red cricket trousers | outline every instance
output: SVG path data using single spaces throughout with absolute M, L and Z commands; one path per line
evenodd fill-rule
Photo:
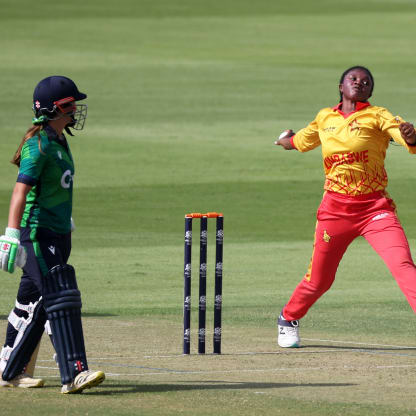
M 329 289 L 334 281 L 336 272 L 341 259 L 350 243 L 358 236 L 363 236 L 383 259 L 408 301 L 412 309 L 416 314 L 416 267 L 412 259 L 407 239 L 395 212 L 394 202 L 381 192 L 357 196 L 349 196 L 327 191 L 324 196 L 317 213 L 317 222 L 313 252 L 308 271 L 293 293 L 283 310 L 283 316 L 288 320 L 296 320 L 302 318 L 313 304 Z

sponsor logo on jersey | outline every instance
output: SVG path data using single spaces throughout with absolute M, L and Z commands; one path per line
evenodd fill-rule
M 61 186 L 66 189 L 69 189 L 73 180 L 73 176 L 70 170 L 68 168 L 63 174 L 61 178 Z
M 55 246 L 52 246 L 52 245 L 48 247 L 49 251 L 54 255 L 55 255 Z
M 329 126 L 331 127 L 327 127 L 322 130 L 327 133 L 328 133 L 332 132 L 337 128 L 333 126 Z
M 351 152 L 338 154 L 334 154 L 330 156 L 325 157 L 324 162 L 325 168 L 328 169 L 341 165 L 346 164 L 352 164 L 356 162 L 361 163 L 368 163 L 369 161 L 368 154 L 368 150 L 364 150 L 359 152 Z

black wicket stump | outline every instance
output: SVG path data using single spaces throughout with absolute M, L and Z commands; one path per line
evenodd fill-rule
M 184 260 L 184 304 L 183 308 L 184 312 L 184 321 L 183 344 L 183 354 L 190 354 L 190 335 L 191 313 L 191 261 L 192 239 L 192 218 L 185 217 L 185 237 Z
M 207 251 L 207 230 L 208 220 L 206 216 L 202 216 L 200 224 L 200 259 L 199 282 L 199 312 L 198 317 L 199 321 L 198 336 L 198 353 L 203 354 L 205 353 L 205 344 L 206 322 L 206 293 Z
M 214 354 L 221 354 L 221 338 L 222 326 L 221 322 L 222 302 L 222 277 L 223 249 L 223 215 L 215 212 L 210 212 L 205 214 L 197 213 L 187 214 L 185 217 L 185 243 L 184 266 L 184 321 L 183 344 L 183 354 L 190 354 L 191 298 L 191 261 L 192 239 L 192 222 L 193 218 L 198 218 L 201 220 L 200 227 L 200 256 L 199 279 L 198 332 L 198 353 L 205 354 L 206 346 L 206 290 L 207 260 L 207 240 L 208 218 L 216 218 L 216 255 L 215 278 L 214 322 L 214 331 L 213 350 Z
M 222 281 L 223 259 L 223 216 L 218 216 L 216 222 L 216 256 L 215 279 L 215 289 L 214 312 L 214 325 L 213 346 L 213 350 L 214 354 L 221 354 L 221 340 L 222 326 L 221 322 L 222 306 Z

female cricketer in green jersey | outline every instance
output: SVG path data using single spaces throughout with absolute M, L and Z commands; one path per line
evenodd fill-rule
M 44 380 L 35 379 L 25 372 L 31 357 L 39 343 L 46 322 L 49 321 L 62 382 L 62 393 L 76 393 L 101 383 L 105 377 L 103 371 L 88 371 L 81 320 L 81 297 L 77 285 L 74 268 L 67 263 L 71 249 L 71 223 L 74 164 L 63 130 L 72 135 L 70 128 L 81 130 L 85 123 L 87 106 L 76 102 L 87 98 L 78 89 L 73 81 L 63 76 L 51 76 L 40 81 L 36 87 L 33 95 L 34 125 L 26 133 L 11 162 L 20 168 L 11 199 L 8 223 L 5 234 L 0 237 L 0 265 L 2 270 L 13 273 L 15 266 L 23 267 L 23 271 L 14 308 L 9 315 L 6 339 L 0 355 L 0 386 L 41 387 Z

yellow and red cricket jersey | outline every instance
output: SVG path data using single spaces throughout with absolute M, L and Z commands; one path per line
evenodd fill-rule
M 340 109 L 341 104 L 335 107 L 322 109 L 307 127 L 297 132 L 292 138 L 292 145 L 301 152 L 306 152 L 322 144 L 323 165 L 326 178 L 324 188 L 326 190 L 349 195 L 362 195 L 384 190 L 388 181 L 384 165 L 385 155 L 391 139 L 407 148 L 410 153 L 416 154 L 416 146 L 409 146 L 402 137 L 398 127 L 404 120 L 398 116 L 394 116 L 385 108 L 374 106 L 367 103 L 357 103 L 355 111 L 349 114 L 344 114 Z

